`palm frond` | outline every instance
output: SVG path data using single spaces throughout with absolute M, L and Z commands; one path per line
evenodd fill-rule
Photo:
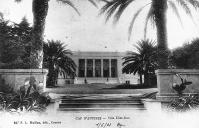
M 171 8 L 177 17 L 179 21 L 180 22 L 182 27 L 183 27 L 182 21 L 178 10 L 174 2 L 172 1 L 168 1 L 169 4 Z
M 114 23 L 117 23 L 119 20 L 121 16 L 124 11 L 128 6 L 128 5 L 134 1 L 135 0 L 126 0 L 126 2 L 125 2 L 119 6 L 118 10 L 117 11 L 114 16 Z
M 150 8 L 145 21 L 144 34 L 144 39 L 146 39 L 147 30 L 147 26 L 150 19 L 153 19 L 154 13 L 154 9 L 151 5 L 151 8 Z M 151 20 L 152 23 L 154 20 Z
M 177 0 L 177 1 L 182 8 L 183 8 L 187 15 L 189 15 L 193 20 L 193 17 L 190 9 L 186 1 L 184 0 Z
M 101 2 L 101 1 L 106 3 L 110 2 L 107 0 L 97 0 Z
M 147 72 L 153 71 L 157 68 L 156 59 L 157 55 L 156 57 L 155 51 L 156 47 L 155 46 L 155 42 L 148 40 L 142 40 L 137 42 L 137 45 L 133 46 L 136 48 L 137 52 L 130 52 L 126 55 L 128 56 L 123 57 L 124 60 L 122 64 L 123 65 L 122 72 L 125 73 L 130 73 L 137 74 L 135 73 L 141 74 L 145 72 L 149 73 Z
M 190 4 L 196 9 L 198 9 L 199 7 L 199 1 L 197 0 L 185 0 Z
M 22 1 L 23 0 L 16 0 L 14 1 L 18 3 Z
M 61 73 L 65 76 L 63 77 L 70 76 L 75 76 L 76 68 L 76 64 L 75 63 L 70 57 L 66 56 L 64 57 L 60 60 L 58 62 L 58 64 L 57 64 L 60 69 Z
M 134 70 L 134 75 L 138 72 L 143 72 L 144 70 L 144 65 L 143 67 L 144 63 L 142 61 L 141 63 L 137 63 L 137 65 Z
M 122 71 L 124 73 L 131 73 L 136 74 L 137 72 L 142 70 L 142 67 L 139 66 L 139 62 L 138 61 L 134 61 L 134 62 L 126 64 L 123 68 Z
M 2 12 L 0 12 L 0 20 L 5 18 L 4 17 L 4 16 Z
M 130 23 L 128 30 L 128 40 L 130 40 L 131 35 L 134 24 L 135 21 L 138 16 L 145 7 L 150 4 L 152 4 L 150 3 L 148 4 L 146 4 L 146 5 L 141 7 L 134 15 Z
M 74 9 L 78 15 L 81 15 L 77 8 L 75 8 L 77 7 L 73 4 L 74 3 L 69 0 L 57 0 L 57 1 L 62 3 L 68 5 Z
M 88 0 L 91 4 L 98 8 L 98 6 L 94 0 Z
M 106 21 L 107 22 L 116 10 L 120 5 L 120 3 L 121 5 L 120 0 L 113 0 L 109 2 L 108 2 L 102 7 L 100 11 L 100 15 L 104 13 L 106 13 L 105 19 Z
M 186 0 L 186 2 L 193 6 L 196 10 L 197 9 L 199 8 L 199 1 L 195 0 Z M 197 26 L 196 22 L 194 20 L 191 12 L 189 13 L 187 13 L 190 17 L 195 26 Z
M 60 41 L 58 41 L 48 40 L 48 43 L 45 43 L 44 46 L 44 62 L 47 68 L 54 68 L 53 71 L 53 72 L 55 75 L 55 77 L 58 77 L 59 74 L 62 74 L 66 79 L 66 76 L 75 76 L 76 70 L 76 65 L 74 61 L 70 58 L 70 55 L 72 55 L 72 52 L 70 50 L 66 49 L 66 45 Z M 49 67 L 49 65 L 53 65 L 53 67 Z
M 138 56 L 130 56 L 132 57 L 129 56 L 128 58 L 124 58 L 124 63 L 123 61 L 122 65 L 126 65 L 132 62 L 139 61 L 140 60 Z

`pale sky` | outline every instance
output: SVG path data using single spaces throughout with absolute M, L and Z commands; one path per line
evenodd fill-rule
M 133 50 L 133 46 L 139 40 L 143 39 L 143 32 L 145 20 L 146 13 L 148 10 L 148 8 L 145 9 L 138 18 L 135 23 L 134 29 L 133 29 L 130 42 L 128 39 L 128 29 L 129 23 L 135 11 L 145 3 L 146 3 L 150 0 L 143 0 L 143 2 L 138 2 L 129 7 L 121 18 L 117 25 L 113 25 L 111 20 L 105 24 L 105 20 L 103 14 L 102 16 L 98 16 L 99 10 L 91 4 L 85 0 L 74 0 L 74 2 L 81 14 L 81 16 L 77 15 L 74 10 L 70 7 L 56 2 L 56 0 L 50 0 L 49 9 L 48 15 L 46 20 L 45 35 L 45 39 L 49 39 L 60 40 L 64 42 L 68 45 L 68 48 L 74 51 L 80 50 L 81 51 L 122 51 Z M 179 21 L 173 13 L 172 10 L 168 10 L 167 16 L 168 18 L 167 22 L 168 30 L 168 40 L 169 48 L 175 48 L 180 46 L 187 41 L 191 40 L 199 36 L 199 12 L 193 11 L 194 16 L 194 20 L 197 25 L 196 26 L 184 12 L 180 11 L 183 24 L 183 28 Z M 15 3 L 14 0 L 0 0 L 0 11 L 4 13 L 5 19 L 9 19 L 18 23 L 25 16 L 27 17 L 29 22 L 32 23 L 31 0 L 24 0 L 20 3 Z M 156 33 L 154 29 L 153 30 L 149 23 L 149 29 L 146 36 L 150 39 L 155 39 Z

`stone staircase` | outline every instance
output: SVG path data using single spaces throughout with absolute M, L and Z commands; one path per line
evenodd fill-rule
M 121 109 L 145 109 L 144 105 L 140 99 L 140 97 L 138 96 L 133 96 L 117 94 L 111 94 L 107 95 L 103 94 L 96 94 L 94 95 L 78 95 L 80 96 L 74 95 L 70 95 L 62 96 L 59 105 L 59 110 L 61 111 L 65 111 L 84 110 L 104 110 Z

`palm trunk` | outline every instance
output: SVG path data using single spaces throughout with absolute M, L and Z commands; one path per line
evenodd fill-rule
M 142 79 L 142 74 L 140 74 L 140 85 L 142 85 L 143 84 Z
M 157 31 L 158 52 L 159 52 L 158 55 L 158 60 L 159 68 L 164 69 L 168 68 L 168 52 L 167 39 L 167 35 L 166 18 L 167 4 L 167 0 L 153 0 L 153 5 L 155 13 L 155 20 Z
M 32 67 L 30 68 L 42 68 L 43 60 L 43 38 L 45 25 L 45 21 L 48 11 L 48 1 L 50 0 L 33 0 L 32 3 L 33 22 L 33 26 L 32 41 L 32 47 L 31 51 L 32 61 L 31 63 Z
M 149 73 L 145 72 L 147 73 L 144 73 L 144 85 L 149 86 L 150 86 L 149 77 Z
M 47 82 L 47 86 L 51 87 L 55 86 L 55 79 L 56 79 L 55 75 L 55 71 L 53 62 L 51 61 L 49 64 L 48 70 L 49 70 Z

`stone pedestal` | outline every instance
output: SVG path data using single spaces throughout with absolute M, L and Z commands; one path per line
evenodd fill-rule
M 175 75 L 176 73 L 180 74 L 180 76 L 188 81 L 192 82 L 192 84 L 191 85 L 187 85 L 186 89 L 182 92 L 186 95 L 187 94 L 194 94 L 199 93 L 199 70 L 191 69 L 160 69 L 156 71 L 157 79 L 157 84 L 159 92 L 158 93 L 157 98 L 160 100 L 168 100 L 173 98 L 178 97 L 178 96 L 175 90 L 173 89 L 172 88 L 173 83 L 175 83 L 180 84 L 181 82 L 180 78 Z
M 0 80 L 1 78 L 0 83 L 1 81 L 0 86 L 4 84 L 8 86 L 13 87 L 13 88 L 15 91 L 19 89 L 20 87 L 24 85 L 25 80 L 29 79 L 32 75 L 35 79 L 36 80 L 36 84 L 43 87 L 43 91 L 45 89 L 46 85 L 46 78 L 48 71 L 47 69 L 0 69 Z

